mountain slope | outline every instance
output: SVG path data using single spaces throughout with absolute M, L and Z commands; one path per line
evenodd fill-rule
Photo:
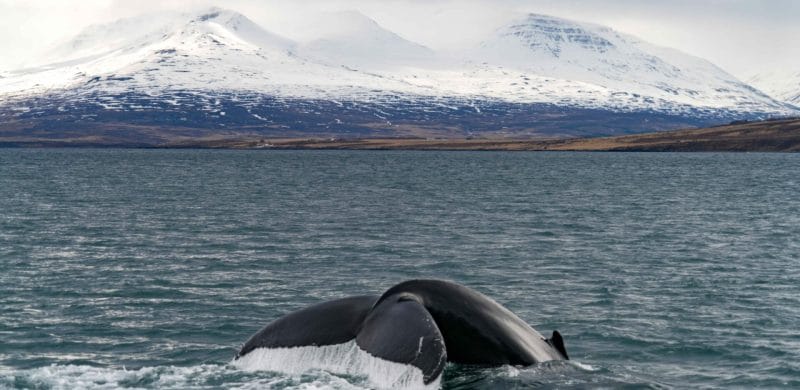
M 796 106 L 800 106 L 800 71 L 793 71 L 783 70 L 757 75 L 750 79 L 749 83 L 765 92 L 776 99 L 792 104 Z

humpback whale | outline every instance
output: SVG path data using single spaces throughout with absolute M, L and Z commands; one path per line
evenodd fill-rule
M 312 368 L 338 370 L 350 374 L 359 374 L 359 370 L 372 370 L 374 374 L 364 373 L 385 387 L 397 387 L 399 382 L 420 379 L 424 385 L 438 386 L 442 372 L 447 362 L 475 365 L 514 365 L 525 366 L 552 360 L 567 360 L 568 356 L 561 335 L 556 331 L 547 339 L 509 310 L 483 294 L 457 283 L 443 280 L 408 280 L 392 287 L 379 296 L 355 296 L 320 303 L 286 315 L 268 324 L 246 341 L 233 361 L 248 367 L 287 368 L 292 365 L 307 365 L 304 369 Z M 365 354 L 372 361 L 368 363 L 357 357 Z

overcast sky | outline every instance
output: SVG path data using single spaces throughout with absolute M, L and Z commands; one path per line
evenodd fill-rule
M 240 11 L 267 29 L 294 39 L 308 38 L 304 22 L 312 12 L 356 9 L 404 37 L 437 49 L 464 46 L 477 41 L 501 25 L 524 12 L 535 12 L 606 25 L 623 32 L 635 35 L 649 42 L 678 49 L 710 60 L 740 78 L 748 78 L 751 74 L 786 68 L 800 69 L 800 0 L 457 0 L 218 0 L 0 0 L 0 70 L 9 70 L 23 65 L 50 47 L 76 34 L 85 26 L 149 12 L 192 10 L 213 5 Z

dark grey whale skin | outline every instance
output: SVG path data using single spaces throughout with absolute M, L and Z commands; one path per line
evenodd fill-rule
M 446 362 L 479 365 L 516 365 L 525 366 L 545 361 L 568 359 L 561 335 L 555 331 L 551 339 L 546 339 L 509 310 L 479 292 L 453 282 L 440 280 L 410 280 L 394 286 L 380 296 L 356 296 L 320 303 L 289 314 L 274 321 L 255 334 L 246 342 L 237 355 L 237 359 L 258 348 L 269 348 L 336 345 L 355 339 L 359 347 L 373 356 L 397 363 L 414 365 L 423 372 L 425 385 L 431 382 L 441 374 Z

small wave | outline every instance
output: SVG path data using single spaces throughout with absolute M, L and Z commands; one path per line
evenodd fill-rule
M 570 360 L 570 364 L 583 370 L 592 372 L 594 371 L 598 371 L 599 369 L 591 365 Z
M 366 377 L 371 385 L 379 388 L 392 389 L 439 389 L 441 377 L 426 386 L 423 380 L 424 376 L 421 370 L 414 366 L 392 362 L 375 357 L 360 349 L 354 340 L 346 343 L 321 347 L 308 346 L 288 348 L 262 348 L 252 351 L 243 357 L 231 363 L 235 366 L 246 371 L 275 371 L 290 374 L 302 374 L 312 368 L 340 374 Z

